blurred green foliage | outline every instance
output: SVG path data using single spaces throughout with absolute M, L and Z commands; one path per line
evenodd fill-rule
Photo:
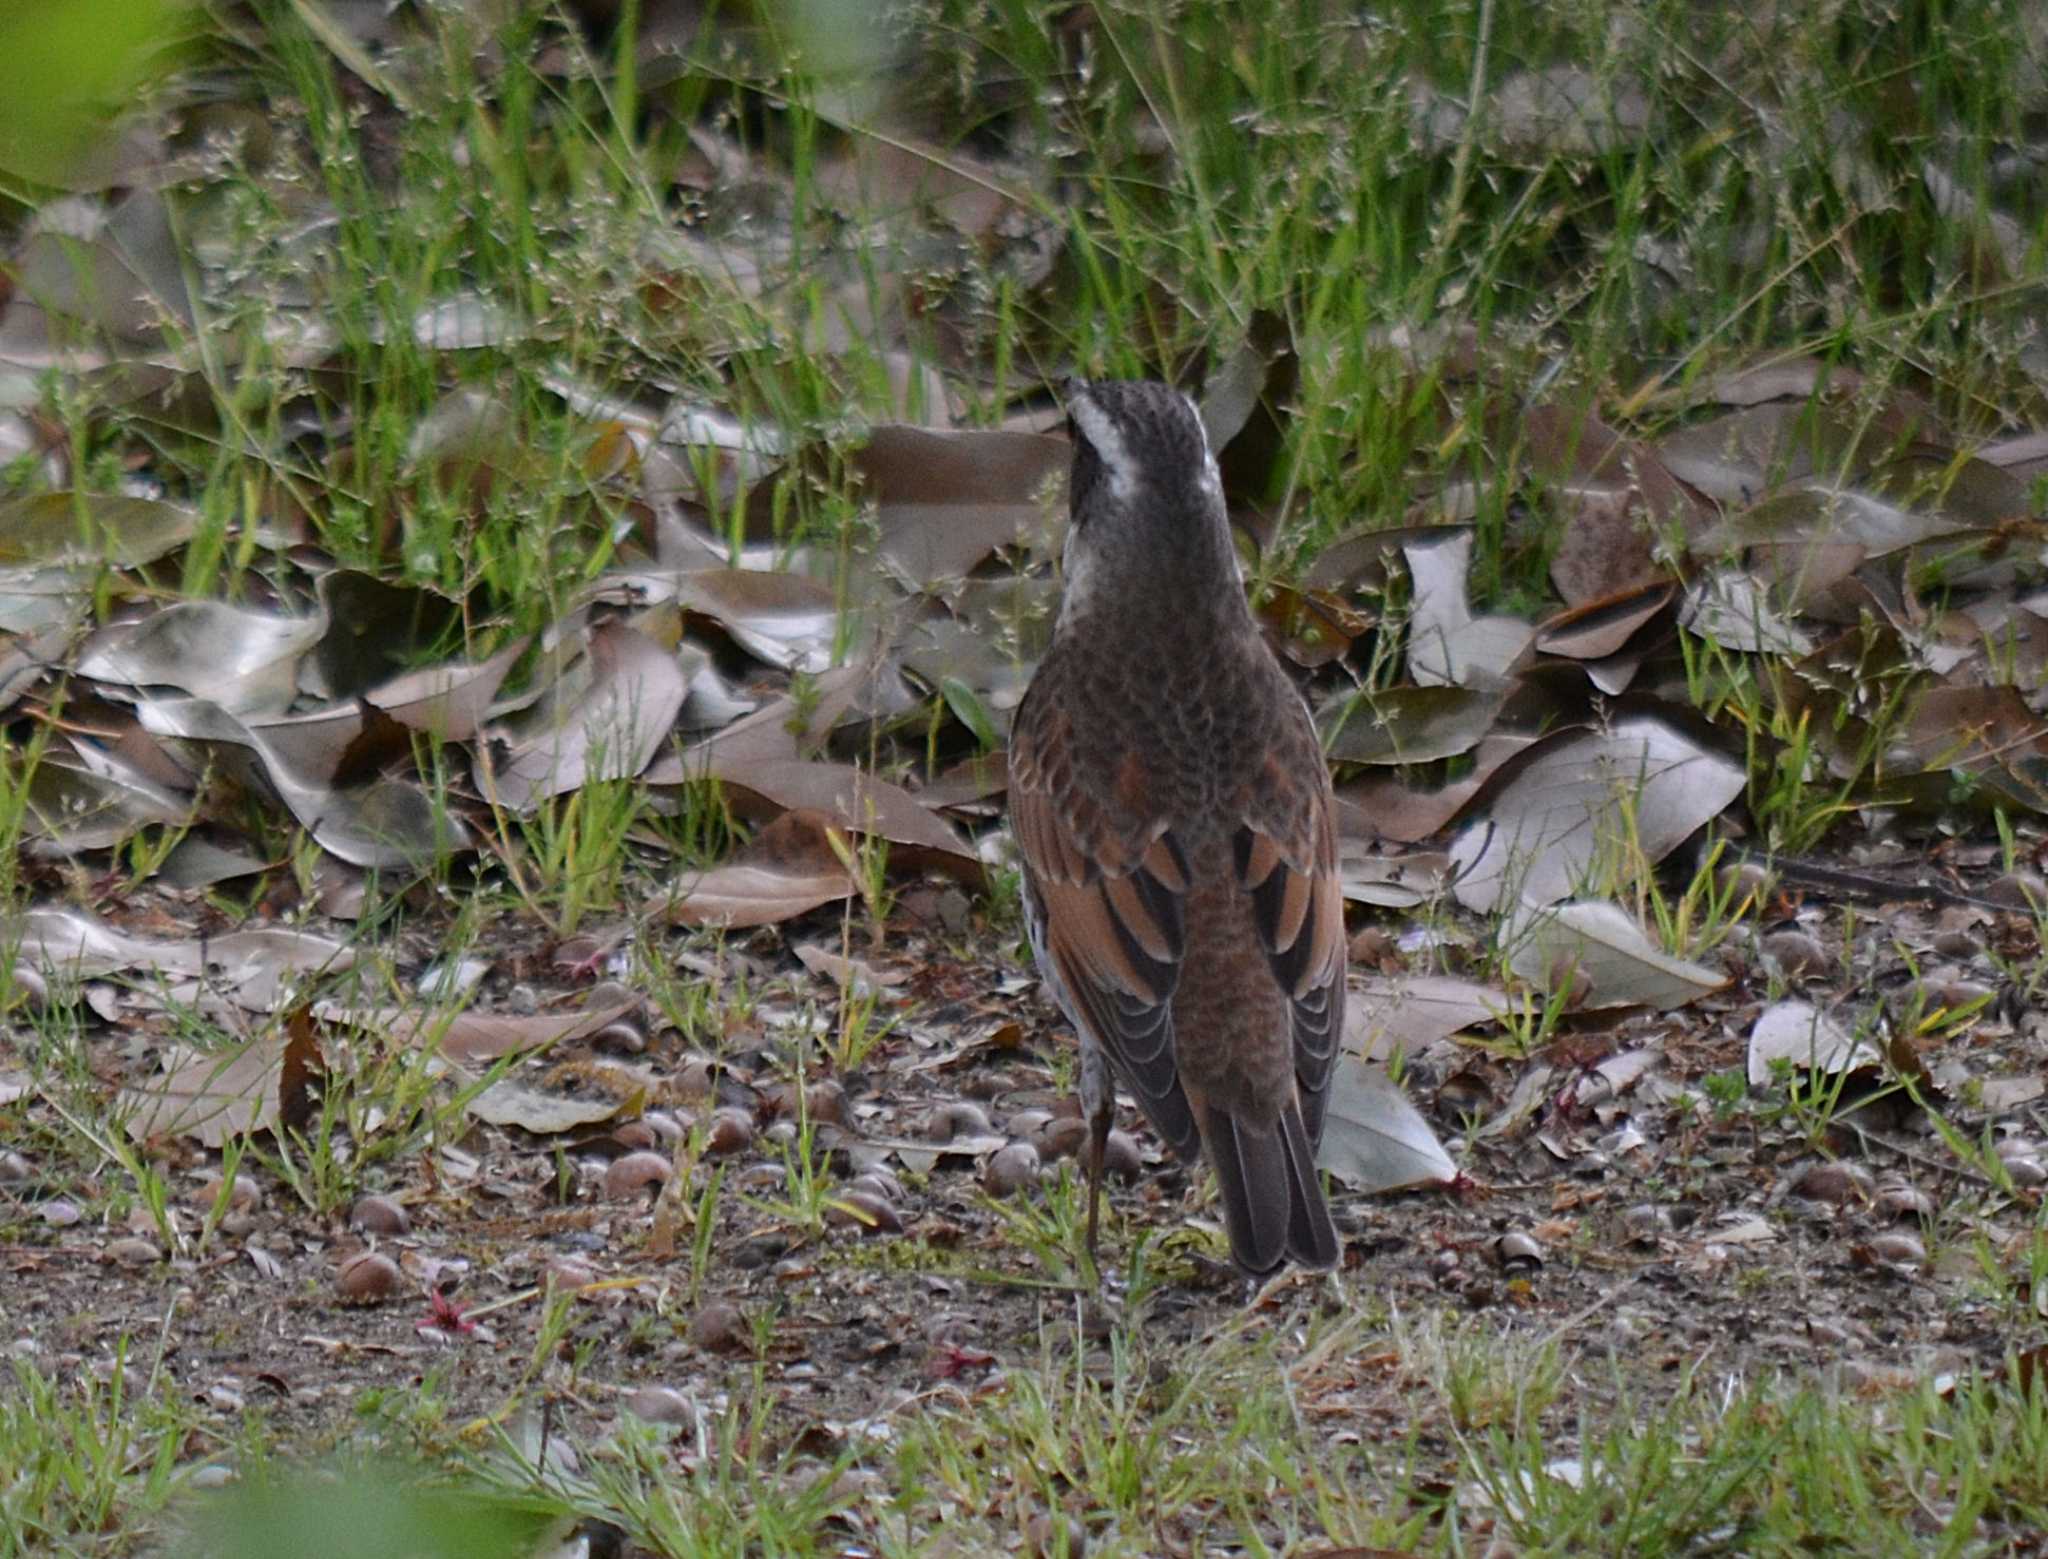
M 0 174 L 44 184 L 63 184 L 78 161 L 111 130 L 117 115 L 152 73 L 185 8 L 176 0 L 0 0 Z
M 525 1559 L 557 1512 L 506 1494 L 429 1478 L 423 1469 L 389 1461 L 344 1460 L 317 1468 L 263 1467 L 248 1480 L 197 1501 L 190 1511 L 185 1545 L 175 1551 L 194 1559 L 268 1559 L 288 1553 L 298 1559 L 397 1559 L 411 1555 L 450 1559 Z

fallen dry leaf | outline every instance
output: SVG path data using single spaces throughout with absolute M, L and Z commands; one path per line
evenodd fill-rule
M 1493 729 L 1506 696 L 1504 687 L 1478 688 L 1437 685 L 1361 689 L 1323 706 L 1316 717 L 1327 755 L 1332 761 L 1379 765 L 1420 764 L 1469 752 Z
M 616 621 L 592 626 L 583 657 L 528 710 L 486 733 L 488 746 L 477 749 L 477 782 L 483 794 L 516 811 L 526 811 L 547 797 L 574 790 L 594 780 L 630 778 L 645 770 L 672 731 L 688 688 L 676 657 L 644 634 Z
M 356 954 L 348 945 L 315 934 L 282 926 L 254 927 L 214 937 L 176 940 L 135 936 L 117 931 L 83 909 L 49 906 L 32 909 L 0 925 L 0 946 L 12 946 L 19 963 L 60 981 L 77 982 L 132 971 L 166 987 L 169 1001 L 191 1002 L 208 993 L 223 995 L 251 1011 L 272 1011 L 291 999 L 306 979 L 352 968 Z
M 117 1106 L 128 1134 L 139 1142 L 172 1134 L 194 1136 L 208 1148 L 219 1148 L 228 1137 L 299 1124 L 307 1109 L 311 1077 L 323 1069 L 311 1015 L 300 1007 L 286 1023 L 239 1046 L 218 1052 L 176 1051 L 159 1079 L 121 1089 Z
M 1026 539 L 1046 526 L 1070 453 L 1064 439 L 992 430 L 945 431 L 885 423 L 873 429 L 866 444 L 847 458 L 876 507 L 877 555 L 906 585 L 921 586 L 963 578 L 994 551 Z
M 1882 1066 L 1882 1058 L 1875 1046 L 1843 1029 L 1829 1014 L 1804 1001 L 1792 1000 L 1774 1004 L 1758 1016 L 1750 1035 L 1747 1059 L 1747 1080 L 1753 1088 L 1772 1084 L 1776 1063 L 1789 1064 L 1795 1074 L 1832 1075 Z
M 215 761 L 238 767 L 245 782 L 260 790 L 268 787 L 321 847 L 350 864 L 366 868 L 421 867 L 469 846 L 468 827 L 414 781 L 380 774 L 352 785 L 335 785 L 324 779 L 299 773 L 258 726 L 245 725 L 233 715 L 203 699 L 146 699 L 136 705 L 137 718 L 151 735 L 192 743 Z M 306 727 L 304 718 L 282 724 L 286 736 Z
M 1584 983 L 1575 1007 L 1639 1006 L 1665 1010 L 1685 1005 L 1728 985 L 1726 975 L 1664 952 L 1640 925 L 1616 904 L 1600 901 L 1584 901 L 1543 908 L 1522 905 L 1511 912 L 1501 932 L 1513 973 L 1541 991 L 1554 991 L 1561 979 Z
M 516 1127 L 536 1135 L 555 1135 L 612 1120 L 627 1111 L 631 1101 L 625 1097 L 609 1097 L 597 1092 L 565 1093 L 506 1076 L 477 1093 L 467 1102 L 467 1113 L 478 1120 L 495 1125 Z
M 979 859 L 958 833 L 904 788 L 848 764 L 784 760 L 740 763 L 714 761 L 706 777 L 717 779 L 740 810 L 746 810 L 748 796 L 776 811 L 805 811 L 824 816 L 844 832 L 879 837 L 918 859 L 977 880 L 981 870 Z
M 1534 624 L 1504 615 L 1473 616 L 1466 597 L 1473 537 L 1469 528 L 1460 527 L 1430 540 L 1409 543 L 1401 549 L 1409 567 L 1413 592 L 1409 618 L 1408 665 L 1416 684 L 1485 687 L 1501 683 L 1529 648 L 1535 633 Z
M 1659 719 L 1638 714 L 1617 722 L 1611 729 L 1570 734 L 1544 743 L 1511 765 L 1484 818 L 1468 823 L 1450 847 L 1459 874 L 1453 892 L 1468 908 L 1485 911 L 1519 899 L 1538 905 L 1572 896 L 1603 850 L 1625 842 L 1616 829 L 1628 818 L 1627 844 L 1649 862 L 1658 861 L 1743 793 L 1747 777 L 1742 764 L 1703 747 Z
M 137 567 L 167 555 L 192 539 L 200 519 L 197 509 L 162 501 L 105 493 L 58 491 L 0 501 L 0 565 L 106 564 L 119 568 Z
M 795 957 L 811 972 L 831 981 L 855 999 L 868 999 L 883 996 L 892 988 L 901 985 L 906 977 L 901 972 L 880 970 L 860 959 L 848 957 L 815 943 L 803 943 L 792 948 Z
M 675 579 L 675 600 L 687 611 L 705 617 L 720 626 L 739 645 L 762 662 L 788 670 L 816 673 L 831 668 L 840 630 L 839 601 L 831 586 L 798 574 L 734 569 L 715 569 L 685 573 Z
M 1389 979 L 1377 977 L 1350 982 L 1347 997 L 1343 1046 L 1348 1053 L 1374 1060 L 1388 1059 L 1397 1052 L 1413 1057 L 1430 1045 L 1470 1028 L 1496 1023 L 1515 1006 L 1511 998 L 1499 990 L 1450 976 L 1415 975 Z
M 327 625 L 307 658 L 301 681 L 307 692 L 331 699 L 347 698 L 403 676 L 426 657 L 460 643 L 464 620 L 464 604 L 441 593 L 408 583 L 393 582 L 353 569 L 332 569 L 320 577 L 317 589 Z
M 196 800 L 189 792 L 165 788 L 119 753 L 85 740 L 71 742 L 60 739 L 45 750 L 22 792 L 23 814 L 18 840 L 32 855 L 69 856 L 118 844 L 148 826 L 184 826 L 195 819 Z
M 1411 908 L 1438 895 L 1450 881 L 1450 858 L 1441 851 L 1388 849 L 1384 841 L 1365 842 L 1345 835 L 1339 841 L 1339 881 L 1346 901 L 1396 908 Z
M 518 1014 L 471 1010 L 452 1012 L 408 1007 L 369 1008 L 330 1003 L 315 1004 L 314 1016 L 333 1026 L 376 1030 L 391 1044 L 413 1046 L 432 1044 L 445 1059 L 459 1063 L 493 1060 L 512 1053 L 533 1050 L 590 1035 L 639 1008 L 638 1002 L 609 1002 L 599 1007 L 558 1013 Z
M 232 713 L 283 712 L 298 691 L 298 661 L 320 638 L 328 626 L 323 615 L 295 616 L 244 609 L 213 601 L 185 601 L 169 605 L 135 623 L 102 629 L 82 649 L 76 670 L 80 676 L 139 687 L 171 686 L 203 697 Z
M 1801 656 L 1811 653 L 1814 646 L 1811 637 L 1780 613 L 1771 601 L 1767 587 L 1753 575 L 1740 569 L 1721 569 L 1702 573 L 1688 586 L 1679 621 L 1694 634 L 1731 650 Z
M 1383 1069 L 1349 1053 L 1339 1056 L 1328 1091 L 1323 1137 L 1317 1157 L 1318 1166 L 1358 1190 L 1371 1193 L 1418 1185 L 1449 1183 L 1457 1178 L 1457 1168 L 1430 1128 Z
M 837 826 L 831 818 L 811 810 L 788 811 L 767 825 L 739 857 L 679 881 L 669 917 L 682 924 L 740 927 L 776 924 L 826 904 L 853 897 L 857 890 L 840 851 L 833 849 L 829 832 Z

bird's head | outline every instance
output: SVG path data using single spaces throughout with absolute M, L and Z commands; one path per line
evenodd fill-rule
M 1197 410 L 1187 396 L 1163 384 L 1145 381 L 1074 381 L 1064 386 L 1073 450 L 1069 487 L 1071 517 L 1064 558 L 1067 598 L 1063 616 L 1096 597 L 1106 582 L 1120 595 L 1147 577 L 1193 590 L 1213 589 L 1212 580 L 1229 579 L 1235 592 L 1239 566 L 1230 538 L 1219 473 Z

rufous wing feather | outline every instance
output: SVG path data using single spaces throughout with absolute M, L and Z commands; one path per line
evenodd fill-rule
M 1107 819 L 1076 790 L 1062 746 L 1066 734 L 1059 716 L 1033 720 L 1021 709 L 1012 735 L 1010 800 L 1012 822 L 1031 895 L 1041 918 L 1044 956 L 1052 963 L 1055 988 L 1071 1020 L 1108 1054 L 1163 1138 L 1184 1157 L 1198 1148 L 1195 1122 L 1177 1076 L 1170 1005 L 1185 948 L 1184 903 L 1188 886 L 1187 863 L 1162 823 Z

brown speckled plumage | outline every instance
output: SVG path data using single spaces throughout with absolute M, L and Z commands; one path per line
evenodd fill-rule
M 1328 1267 L 1339 1252 L 1312 1160 L 1342 1021 L 1344 938 L 1328 775 L 1306 706 L 1260 637 L 1243 597 L 1215 473 L 1192 406 L 1178 393 L 1154 384 L 1074 384 L 1069 391 L 1076 441 L 1067 590 L 1053 644 L 1015 717 L 1010 748 L 1011 813 L 1025 868 L 1025 904 L 1040 967 L 1082 1040 L 1084 1100 L 1092 1125 L 1090 1248 L 1101 1153 L 1113 1103 L 1112 1071 L 1183 1158 L 1202 1150 L 1216 1172 L 1233 1253 L 1246 1272 L 1263 1277 L 1288 1260 Z

